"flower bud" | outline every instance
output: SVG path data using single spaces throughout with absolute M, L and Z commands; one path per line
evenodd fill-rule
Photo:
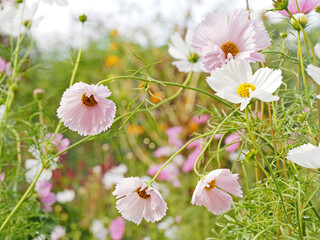
M 83 22 L 82 23 L 86 22 L 87 18 L 87 16 L 83 14 L 84 15 L 79 16 L 79 21 Z
M 294 29 L 298 31 L 300 30 L 299 25 L 298 27 L 298 23 L 303 27 L 301 28 L 305 28 L 307 26 L 308 20 L 307 15 L 306 15 L 303 13 L 298 13 L 293 15 L 296 20 L 295 21 L 292 17 L 291 22 L 291 24 Z M 296 21 L 297 19 L 297 23 Z
M 16 0 L 17 4 L 19 4 L 23 2 L 23 0 Z
M 273 5 L 275 8 L 275 9 L 280 11 L 283 10 L 287 9 L 289 3 L 288 0 L 275 0 L 274 2 L 273 0 Z
M 34 89 L 33 94 L 34 98 L 37 100 L 41 100 L 42 99 L 45 92 L 43 89 Z
M 287 38 L 287 33 L 283 32 L 281 33 L 280 34 L 280 38 L 284 39 Z
M 315 9 L 316 12 L 320 13 L 320 3 Z

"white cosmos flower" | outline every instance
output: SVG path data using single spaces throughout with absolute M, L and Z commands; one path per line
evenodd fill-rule
M 320 168 L 320 143 L 318 147 L 309 143 L 300 146 L 296 148 L 289 150 L 289 151 L 286 157 L 289 160 L 303 167 L 315 169 Z
M 186 34 L 185 41 L 183 40 L 179 34 L 179 33 L 175 32 L 171 37 L 171 44 L 169 44 L 169 48 L 168 51 L 170 55 L 174 58 L 178 60 L 178 61 L 173 62 L 172 64 L 176 66 L 180 72 L 188 72 L 192 71 L 195 72 L 199 72 L 203 71 L 202 64 L 202 56 L 199 51 L 196 50 L 191 47 L 191 43 L 193 36 L 194 31 L 190 29 L 189 29 Z
M 25 163 L 25 167 L 27 170 L 26 174 L 25 172 L 26 181 L 29 183 L 31 183 L 33 181 L 40 171 L 42 167 L 42 162 L 41 160 L 31 159 L 27 159 Z M 52 175 L 52 170 L 50 169 L 44 169 L 41 174 L 37 181 L 37 182 L 48 181 L 51 179 Z
M 307 67 L 306 72 L 307 70 L 308 75 L 310 75 L 317 84 L 320 85 L 320 67 L 317 67 L 311 64 L 310 63 Z M 314 49 L 317 56 L 320 58 L 320 43 L 317 43 Z M 316 97 L 320 99 L 320 95 L 316 95 L 318 96 Z
M 94 219 L 92 223 L 91 229 L 90 229 L 92 233 L 97 240 L 103 240 L 107 239 L 108 234 L 108 230 L 105 228 L 104 223 L 97 219 Z
M 117 184 L 121 179 L 123 179 L 125 174 L 128 170 L 127 166 L 124 164 L 120 164 L 120 165 L 113 168 L 106 172 L 101 180 L 106 189 L 111 189 L 113 185 Z
M 217 69 L 211 72 L 211 76 L 206 79 L 207 82 L 212 89 L 217 92 L 216 95 L 233 103 L 241 104 L 240 110 L 244 110 L 250 102 L 252 98 L 256 98 L 264 102 L 278 101 L 279 97 L 272 94 L 278 89 L 282 82 L 281 70 L 274 70 L 267 68 L 262 68 L 258 70 L 252 75 L 252 70 L 250 64 L 244 60 L 230 60 L 228 63 Z
M 67 0 L 45 0 L 43 1 L 52 5 L 54 3 L 55 3 L 60 6 L 64 6 L 68 4 Z
M 50 240 L 58 240 L 63 238 L 66 234 L 66 228 L 59 225 L 57 225 L 53 230 L 51 233 L 50 238 Z
M 75 192 L 72 190 L 67 189 L 61 192 L 58 192 L 56 195 L 56 200 L 61 203 L 71 202 L 75 197 Z

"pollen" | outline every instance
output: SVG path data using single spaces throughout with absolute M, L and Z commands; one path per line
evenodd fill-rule
M 92 93 L 92 96 L 91 94 L 89 98 L 86 94 L 87 93 L 83 94 L 81 100 L 84 105 L 88 107 L 92 107 L 96 105 L 97 103 L 97 102 L 94 97 Z
M 239 52 L 239 50 L 236 44 L 232 42 L 228 42 L 224 43 L 221 47 L 221 48 L 224 53 L 226 58 L 228 58 L 228 54 L 230 53 L 234 58 Z
M 139 187 L 136 191 L 139 196 L 140 197 L 144 199 L 146 199 L 150 197 L 150 195 L 145 192 L 146 188 L 142 190 L 141 191 L 141 187 Z
M 237 94 L 244 98 L 248 98 L 250 93 L 249 89 L 251 89 L 253 92 L 256 88 L 253 84 L 249 83 L 243 83 L 238 87 L 237 92 Z
M 191 63 L 196 63 L 199 59 L 199 55 L 196 53 L 190 53 L 188 57 L 188 61 Z
M 209 187 L 206 186 L 204 187 L 206 191 L 207 189 L 208 191 L 213 189 L 213 187 L 214 189 L 216 185 L 216 181 L 214 178 L 212 181 L 208 183 L 209 185 Z

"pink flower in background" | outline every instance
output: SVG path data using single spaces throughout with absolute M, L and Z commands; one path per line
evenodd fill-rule
M 116 205 L 117 209 L 124 219 L 131 221 L 139 226 L 143 218 L 148 222 L 153 222 L 158 221 L 164 217 L 166 213 L 167 209 L 167 205 L 164 201 L 159 191 L 148 185 L 142 180 L 138 177 L 123 178 L 117 185 L 113 193 L 115 195 L 117 200 Z
M 51 205 L 55 203 L 56 199 L 56 198 L 55 194 L 51 192 L 52 186 L 53 185 L 49 182 L 45 181 L 46 182 L 37 182 L 36 187 L 35 185 L 35 190 L 36 192 L 37 190 L 40 201 L 43 205 L 41 206 L 43 211 L 46 212 L 51 212 L 52 210 Z
M 237 174 L 232 174 L 229 169 L 219 169 L 212 171 L 200 180 L 197 185 L 192 197 L 191 203 L 195 205 L 200 206 L 204 205 L 209 211 L 216 215 L 219 215 L 227 211 L 231 208 L 232 198 L 228 193 L 232 194 L 238 197 L 242 197 L 242 192 L 241 187 L 237 180 L 239 178 Z
M 124 234 L 125 230 L 125 221 L 120 217 L 115 218 L 117 219 L 112 220 L 109 227 L 109 231 L 112 239 L 115 240 L 121 240 Z
M 182 133 L 182 129 L 183 130 L 181 126 L 175 126 L 177 127 L 172 127 L 167 129 L 166 132 L 167 135 L 169 140 L 169 143 L 179 148 L 183 146 L 183 142 L 178 138 L 179 134 Z
M 59 133 L 57 133 L 54 140 L 51 139 L 54 137 L 54 133 L 49 133 L 45 135 L 46 142 L 52 140 L 52 143 L 56 146 L 57 150 L 57 153 L 65 150 L 70 144 L 70 140 L 67 138 L 63 138 L 63 135 Z M 65 152 L 61 154 L 64 155 L 68 152 Z M 44 146 L 43 149 L 44 151 Z
M 211 116 L 208 114 L 203 114 L 201 117 L 197 116 L 197 115 L 192 117 L 192 121 L 197 124 L 199 125 L 202 124 L 207 123 L 207 122 L 210 118 Z
M 196 29 L 192 44 L 193 47 L 201 51 L 204 56 L 204 62 L 203 60 L 204 67 L 207 71 L 211 71 L 222 66 L 224 64 L 229 60 L 234 59 L 242 59 L 248 62 L 265 61 L 263 54 L 257 52 L 271 45 L 271 40 L 262 22 L 258 20 L 251 21 L 247 11 L 239 9 L 233 11 L 229 21 L 227 15 L 219 13 L 211 13 L 206 16 L 204 20 L 200 23 Z
M 307 14 L 314 10 L 320 3 L 320 0 L 297 0 L 300 12 L 304 14 Z M 298 9 L 297 8 L 296 1 L 294 0 L 290 0 L 288 6 L 288 8 L 289 12 L 293 14 L 293 15 L 299 13 Z M 278 12 L 287 17 L 291 17 L 290 16 L 285 10 L 283 10 Z
M 162 146 L 164 147 L 160 147 L 153 152 L 153 155 L 158 158 L 168 156 L 175 152 L 175 148 L 174 148 L 170 146 Z
M 174 187 L 178 187 L 180 186 L 180 182 L 177 177 L 178 177 L 179 173 L 179 169 L 175 164 L 171 162 L 160 172 L 157 178 L 159 180 L 164 181 L 168 181 L 172 183 Z M 158 171 L 163 165 L 164 164 L 159 164 L 150 166 L 147 172 L 148 174 L 152 176 L 155 176 Z
M 5 178 L 5 172 L 2 172 L 0 175 L 0 182 L 3 182 Z
M 0 73 L 5 73 L 7 70 L 7 76 L 10 76 L 11 74 L 11 70 L 7 68 L 11 67 L 10 66 L 10 62 L 5 62 L 5 60 L 3 60 L 0 56 Z
M 220 140 L 222 138 L 223 134 L 217 134 L 214 136 L 214 140 Z
M 200 154 L 201 152 L 201 140 L 199 139 L 194 141 L 187 146 L 187 149 L 195 148 L 193 152 L 189 155 L 182 168 L 182 171 L 185 172 L 190 172 L 193 168 L 196 160 Z
M 114 120 L 116 111 L 116 106 L 114 102 L 106 98 L 112 95 L 107 86 L 99 85 L 91 85 L 81 82 L 74 84 L 64 92 L 60 104 L 60 106 L 57 111 L 58 116 L 65 125 L 70 129 L 77 132 L 81 135 L 85 136 L 98 134 L 110 128 Z
M 226 147 L 225 150 L 231 153 L 236 151 L 241 144 L 242 140 L 243 140 L 242 136 L 244 133 L 244 129 L 241 130 L 241 131 L 233 133 L 233 134 L 228 135 L 225 139 L 225 145 L 231 144 L 230 146 Z M 232 144 L 230 143 L 234 143 Z

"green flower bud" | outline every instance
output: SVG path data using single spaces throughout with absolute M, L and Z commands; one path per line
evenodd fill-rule
M 298 31 L 300 30 L 299 25 L 298 27 L 298 22 L 304 29 L 307 25 L 308 21 L 307 15 L 306 15 L 303 13 L 298 13 L 293 15 L 296 20 L 295 21 L 292 17 L 291 22 L 291 24 L 293 28 L 294 29 Z M 297 23 L 296 21 L 297 19 Z
M 16 0 L 17 4 L 19 4 L 23 2 L 23 0 Z
M 280 34 L 280 38 L 284 39 L 287 38 L 287 33 L 283 32 L 281 33 Z
M 34 98 L 37 100 L 41 100 L 42 99 L 45 92 L 43 89 L 34 89 L 33 94 Z
M 84 15 L 79 16 L 79 22 L 80 20 L 83 24 L 87 19 L 87 16 L 83 14 Z
M 275 8 L 275 9 L 279 11 L 287 9 L 289 3 L 288 0 L 275 0 L 277 1 L 273 1 L 273 5 Z
M 315 9 L 316 12 L 320 13 L 320 3 Z

